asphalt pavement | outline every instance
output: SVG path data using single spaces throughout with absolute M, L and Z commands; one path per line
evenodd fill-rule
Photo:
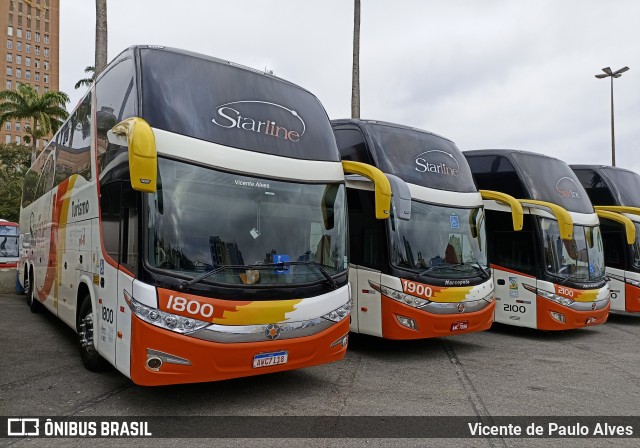
M 0 294 L 0 415 L 7 416 L 231 416 L 479 416 L 640 416 L 640 316 L 611 315 L 607 324 L 568 332 L 544 332 L 499 325 L 486 332 L 420 341 L 390 341 L 356 335 L 352 336 L 346 358 L 340 362 L 311 368 L 221 382 L 150 388 L 137 386 L 114 369 L 104 373 L 93 373 L 84 369 L 79 359 L 75 332 L 47 311 L 31 314 L 22 295 Z M 307 448 L 318 446 L 549 446 L 551 439 L 383 439 L 363 437 L 344 439 L 217 439 L 213 446 L 298 446 Z M 638 446 L 638 439 L 555 439 L 553 446 Z M 23 446 L 77 446 L 78 439 L 3 439 L 0 445 Z M 175 446 L 177 442 L 167 439 L 138 440 L 100 439 L 100 445 L 117 446 L 130 441 L 139 446 Z M 181 439 L 180 446 L 202 446 L 202 439 Z

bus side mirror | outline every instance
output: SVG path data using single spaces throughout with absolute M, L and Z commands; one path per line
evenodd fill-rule
M 392 203 L 395 210 L 395 216 L 401 220 L 409 221 L 411 217 L 411 192 L 406 182 L 400 178 L 394 175 L 385 173 L 386 176 L 390 184 L 392 192 Z
M 375 167 L 364 163 L 351 161 L 342 161 L 343 169 L 345 173 L 358 174 L 370 179 L 374 184 L 375 200 L 375 211 L 376 219 L 386 219 L 390 216 L 391 196 L 391 187 L 389 181 L 382 171 Z
M 152 193 L 156 192 L 157 184 L 157 154 L 154 135 L 152 130 L 146 121 L 141 118 L 136 117 L 132 117 L 122 121 L 114 126 L 107 134 L 110 143 L 128 146 L 128 151 L 130 174 L 132 188 L 138 191 Z

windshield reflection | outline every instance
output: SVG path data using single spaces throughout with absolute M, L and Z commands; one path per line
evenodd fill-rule
M 543 234 L 544 254 L 546 270 L 551 274 L 569 279 L 585 281 L 601 280 L 605 274 L 605 266 L 601 232 L 599 226 L 586 226 L 574 225 L 573 230 L 574 240 L 561 240 L 557 221 L 545 218 L 539 218 Z
M 0 257 L 6 257 L 11 258 L 19 256 L 18 243 L 18 227 L 12 226 L 0 226 Z
M 347 267 L 345 248 L 346 236 L 344 184 L 304 184 L 278 181 L 222 172 L 164 159 L 159 159 L 159 187 L 156 195 L 148 195 L 147 261 L 153 267 L 177 272 L 193 277 L 215 270 L 205 281 L 219 283 L 257 285 L 306 283 L 327 280 L 322 270 L 331 275 L 344 271 Z
M 452 278 L 459 277 L 477 276 L 487 267 L 485 221 L 485 217 L 483 208 L 465 209 L 435 205 L 412 201 L 411 221 L 401 221 L 392 216 L 394 229 L 391 230 L 391 256 L 392 264 L 401 268 L 405 268 L 434 277 Z

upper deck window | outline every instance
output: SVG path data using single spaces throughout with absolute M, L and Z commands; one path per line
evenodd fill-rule
M 367 128 L 372 138 L 380 169 L 384 172 L 396 175 L 407 182 L 432 188 L 460 192 L 477 192 L 467 161 L 453 142 L 430 133 L 380 124 L 368 124 Z
M 340 159 L 328 117 L 320 102 L 310 93 L 291 84 L 266 75 L 239 68 L 228 63 L 197 55 L 152 49 L 141 49 L 142 93 L 142 116 L 152 127 L 187 136 L 223 145 L 247 150 L 299 159 L 336 161 Z

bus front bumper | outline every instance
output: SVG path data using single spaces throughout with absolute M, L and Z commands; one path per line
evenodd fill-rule
M 382 337 L 388 339 L 420 339 L 455 335 L 486 330 L 491 327 L 494 319 L 495 301 L 487 302 L 486 306 L 480 310 L 471 312 L 458 311 L 444 314 L 429 312 L 403 304 L 383 295 L 382 300 Z
M 133 382 L 139 385 L 151 386 L 214 381 L 263 374 L 308 367 L 340 360 L 346 355 L 349 321 L 348 317 L 319 333 L 303 337 L 280 340 L 238 343 L 222 343 L 203 340 L 162 329 L 142 321 L 137 316 L 132 316 L 132 334 L 130 375 Z M 254 368 L 254 360 L 257 355 L 273 354 L 286 351 L 287 363 Z M 157 353 L 174 356 L 174 362 L 163 362 L 158 369 L 149 368 L 149 359 Z
M 584 311 L 580 311 L 561 305 L 539 296 L 536 297 L 537 314 L 537 328 L 540 330 L 566 330 L 598 325 L 606 322 L 609 314 L 610 304 L 608 300 L 605 306 L 599 309 Z

